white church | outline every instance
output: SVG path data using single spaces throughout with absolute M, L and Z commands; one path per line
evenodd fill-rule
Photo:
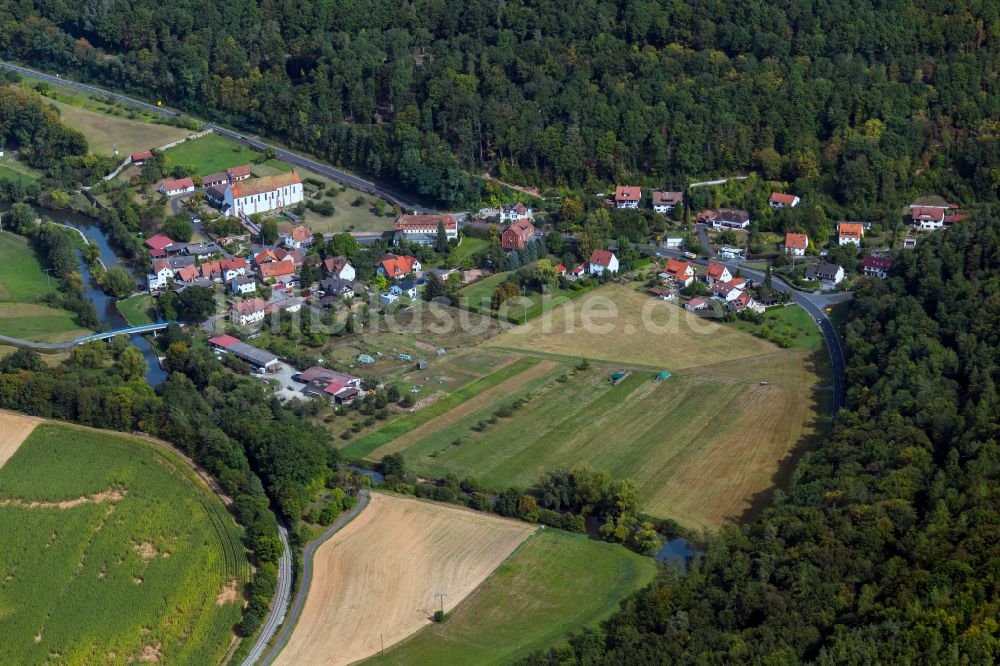
M 224 191 L 222 209 L 229 214 L 247 216 L 294 205 L 303 200 L 303 188 L 300 176 L 296 171 L 287 173 L 238 181 L 227 185 Z

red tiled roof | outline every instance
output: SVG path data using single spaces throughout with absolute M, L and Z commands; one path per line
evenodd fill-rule
M 201 177 L 203 185 L 208 186 L 216 184 L 228 182 L 229 178 L 228 174 L 224 172 L 219 172 L 206 175 Z
M 609 267 L 612 259 L 614 258 L 614 254 L 607 250 L 593 250 L 589 263 L 599 265 L 605 267 Z
M 221 267 L 220 262 L 218 260 L 209 262 L 201 264 L 200 269 L 202 277 L 211 278 L 213 274 L 221 273 Z
M 704 298 L 700 297 L 696 297 L 687 301 L 684 305 L 689 305 L 693 307 L 698 307 L 705 304 L 707 302 Z
M 341 256 L 337 256 L 335 257 L 326 257 L 323 261 L 323 268 L 328 273 L 336 273 L 338 274 L 344 270 L 349 264 L 345 257 Z
M 282 261 L 263 263 L 257 266 L 262 278 L 275 278 L 294 274 L 295 268 L 292 262 Z
M 938 221 L 943 222 L 945 215 L 945 209 L 936 207 L 915 207 L 911 209 L 911 218 L 916 221 Z
M 247 269 L 248 265 L 246 259 L 241 257 L 230 259 L 222 259 L 219 263 L 222 271 L 234 270 Z
M 223 347 L 228 347 L 239 342 L 239 339 L 227 334 L 223 334 L 209 339 L 208 342 L 213 345 Z
M 198 270 L 194 265 L 190 265 L 179 268 L 175 272 L 175 278 L 182 282 L 188 282 L 198 278 Z
M 707 276 L 715 280 L 720 280 L 724 272 L 727 271 L 727 267 L 723 264 L 711 260 L 708 265 Z
M 863 225 L 859 223 L 841 223 L 838 227 L 838 233 L 840 238 L 857 238 L 859 239 L 863 237 Z
M 171 264 L 166 260 L 159 260 L 153 262 L 153 269 L 154 273 L 158 273 L 165 268 L 173 270 Z
M 304 226 L 300 225 L 292 229 L 288 236 L 294 241 L 301 242 L 308 240 L 311 236 L 310 231 Z
M 164 180 L 162 184 L 164 189 L 167 191 L 173 191 L 190 188 L 194 186 L 192 178 L 188 177 L 174 180 Z
M 242 165 L 228 169 L 227 172 L 231 177 L 236 178 L 245 177 L 251 175 L 251 165 Z
M 157 249 L 164 250 L 175 242 L 164 234 L 157 234 L 145 240 L 144 243 L 150 249 Z
M 565 272 L 567 267 L 560 263 L 561 264 L 558 264 L 554 267 L 557 273 Z
M 152 157 L 152 152 L 148 150 L 143 151 L 131 154 L 131 161 L 135 162 L 144 160 Z
M 733 305 L 735 310 L 740 310 L 744 309 L 750 305 L 751 299 L 750 295 L 745 292 L 743 292 L 733 300 Z
M 790 233 L 786 233 L 786 237 L 784 245 L 786 249 L 790 249 L 805 250 L 808 245 L 808 238 L 806 234 Z
M 414 266 L 417 261 L 414 257 L 404 255 L 400 256 L 393 256 L 382 259 L 379 264 L 383 269 L 388 277 L 393 278 L 405 275 L 414 271 Z
M 234 309 L 243 314 L 251 314 L 265 310 L 266 305 L 262 298 L 253 298 L 241 302 L 234 305 Z
M 771 194 L 770 201 L 772 203 L 778 203 L 786 205 L 792 205 L 797 197 L 795 195 L 775 192 Z
M 614 200 L 617 202 L 630 201 L 639 201 L 641 198 L 641 188 L 632 186 L 617 186 L 615 192 Z
M 665 271 L 669 274 L 676 277 L 689 277 L 689 272 L 693 275 L 693 265 L 689 262 L 684 262 L 674 259 L 668 259 Z

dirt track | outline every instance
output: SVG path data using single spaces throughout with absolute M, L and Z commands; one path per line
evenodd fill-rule
M 314 561 L 315 571 L 303 612 L 288 643 L 274 663 L 278 665 L 325 665 L 350 664 L 373 654 L 405 638 L 427 624 L 440 603 L 435 594 L 445 592 L 444 608 L 449 611 L 470 593 L 535 529 L 529 525 L 455 507 L 372 493 L 370 505 L 346 527 L 317 550 Z
M 16 453 L 20 446 L 37 425 L 44 421 L 39 419 L 7 412 L 0 412 L 0 468 Z

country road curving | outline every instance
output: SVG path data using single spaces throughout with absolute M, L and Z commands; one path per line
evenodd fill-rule
M 251 666 L 256 663 L 266 666 L 272 663 L 287 643 L 304 606 L 312 578 L 313 558 L 316 549 L 354 519 L 368 504 L 370 495 L 367 491 L 361 490 L 359 494 L 359 502 L 351 511 L 334 522 L 320 537 L 308 544 L 303 554 L 303 575 L 296 599 L 273 646 L 265 655 L 264 651 L 281 621 L 285 619 L 285 614 L 282 610 L 281 618 L 270 627 L 265 641 L 265 634 L 263 630 L 253 649 L 244 661 L 242 666 Z M 287 598 L 282 608 L 288 608 Z M 274 607 L 279 606 L 275 602 Z
M 273 149 L 279 159 L 365 192 L 379 196 L 403 208 L 412 210 L 418 213 L 435 213 L 433 209 L 427 208 L 398 193 L 354 175 L 254 137 L 250 137 L 228 128 L 198 119 L 204 127 L 230 139 L 258 150 Z M 172 117 L 180 115 L 178 111 L 149 103 L 95 86 L 74 81 L 8 62 L 0 61 L 0 68 L 55 84 L 64 86 L 92 94 L 102 95 L 136 108 L 152 112 L 167 117 Z

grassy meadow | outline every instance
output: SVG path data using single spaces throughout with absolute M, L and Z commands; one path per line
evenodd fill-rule
M 241 617 L 241 596 L 235 592 L 248 578 L 249 568 L 239 529 L 220 501 L 177 456 L 137 439 L 52 423 L 38 426 L 0 470 L 0 523 L 6 526 L 0 545 L 0 571 L 5 578 L 0 588 L 0 663 L 127 663 L 135 661 L 186 664 L 219 663 L 233 640 L 232 627 Z
M 205 136 L 182 143 L 165 151 L 164 156 L 168 169 L 177 165 L 190 166 L 196 175 L 200 176 L 222 171 L 237 166 L 248 164 L 259 155 L 256 151 L 212 132 Z
M 90 332 L 77 325 L 71 312 L 58 308 L 51 307 L 41 302 L 48 289 L 47 278 L 40 259 L 25 237 L 8 232 L 0 232 L 0 334 L 18 338 L 49 342 L 57 342 L 75 338 Z M 51 289 L 56 290 L 57 281 L 53 278 Z
M 116 307 L 129 324 L 133 326 L 155 322 L 155 309 L 152 296 L 148 294 L 139 294 L 128 298 L 120 300 L 116 302 Z
M 129 154 L 158 147 L 192 134 L 192 130 L 152 122 L 113 105 L 87 103 L 81 98 L 59 96 L 56 100 L 47 98 L 46 102 L 55 105 L 66 125 L 82 132 L 87 140 L 90 151 L 96 154 L 111 155 L 117 143 L 121 159 Z
M 564 643 L 567 635 L 583 628 L 595 626 L 613 612 L 624 597 L 651 582 L 655 574 L 655 563 L 620 546 L 588 539 L 584 536 L 555 530 L 544 530 L 531 536 L 471 595 L 452 611 L 446 623 L 429 625 L 410 638 L 365 662 L 366 666 L 385 664 L 416 666 L 444 664 L 503 665 L 537 650 L 544 650 Z

